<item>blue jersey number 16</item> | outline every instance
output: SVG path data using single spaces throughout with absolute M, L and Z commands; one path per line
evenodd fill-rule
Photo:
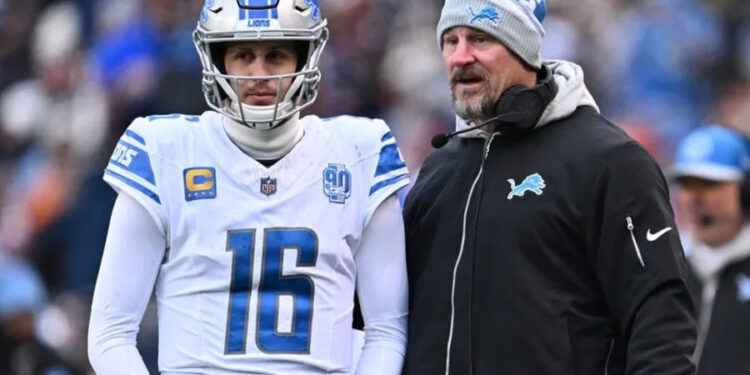
M 282 275 L 284 249 L 297 250 L 296 267 L 314 267 L 317 259 L 318 247 L 317 235 L 311 230 L 304 228 L 284 229 L 265 229 L 263 235 L 263 253 L 258 290 L 257 325 L 255 338 L 259 349 L 269 353 L 309 353 L 313 303 L 315 288 L 311 278 L 304 275 Z M 233 252 L 233 262 L 225 350 L 226 354 L 242 354 L 246 352 L 246 343 L 248 324 L 248 309 L 251 291 L 255 240 L 256 231 L 253 229 L 228 231 L 227 250 Z M 293 302 L 293 314 L 291 320 L 291 329 L 281 333 L 277 328 L 277 317 L 279 313 L 279 301 L 281 296 L 290 296 Z

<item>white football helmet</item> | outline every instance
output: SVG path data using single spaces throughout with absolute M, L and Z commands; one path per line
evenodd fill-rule
M 323 18 L 317 0 L 206 0 L 193 37 L 202 65 L 202 83 L 204 95 L 209 107 L 239 122 L 257 129 L 271 129 L 312 103 L 317 97 L 321 75 L 318 67 L 319 59 L 328 37 L 327 21 Z M 221 49 L 215 47 L 221 43 L 262 40 L 290 40 L 305 43 L 306 48 L 301 48 L 297 72 L 291 74 L 253 77 L 230 75 L 218 67 L 223 67 L 223 56 L 215 56 Z M 274 80 L 278 80 L 275 104 L 264 106 L 249 105 L 242 102 L 238 94 L 239 80 Z M 292 81 L 285 95 L 281 95 L 281 81 L 290 77 Z

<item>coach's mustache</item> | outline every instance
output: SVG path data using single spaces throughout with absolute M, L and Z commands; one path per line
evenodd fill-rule
M 474 68 L 457 68 L 453 73 L 450 78 L 450 86 L 453 90 L 458 83 L 471 83 L 483 81 L 485 80 L 487 76 L 485 72 L 480 69 Z

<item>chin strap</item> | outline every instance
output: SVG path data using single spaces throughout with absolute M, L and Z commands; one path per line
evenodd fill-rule
M 251 128 L 226 116 L 222 116 L 222 126 L 232 142 L 240 148 L 245 153 L 254 159 L 259 160 L 272 160 L 279 159 L 289 153 L 292 149 L 300 140 L 304 133 L 303 129 L 299 120 L 299 113 L 296 113 L 285 121 L 273 128 L 269 129 L 257 129 Z

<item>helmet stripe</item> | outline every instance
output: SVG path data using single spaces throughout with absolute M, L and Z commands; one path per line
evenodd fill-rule
M 247 15 L 248 10 L 242 7 L 240 7 L 239 18 L 241 20 L 245 20 L 247 17 L 248 19 L 248 13 Z M 238 0 L 238 4 L 239 3 L 242 5 L 248 5 L 247 2 L 247 0 Z

